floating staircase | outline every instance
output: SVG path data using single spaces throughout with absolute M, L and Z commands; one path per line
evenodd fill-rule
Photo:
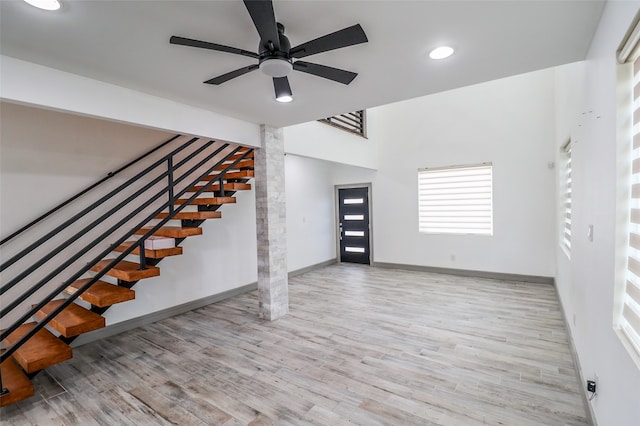
M 112 305 L 133 301 L 136 293 L 131 289 L 138 281 L 159 276 L 161 271 L 157 264 L 166 257 L 183 255 L 183 248 L 179 245 L 184 239 L 201 235 L 203 231 L 200 226 L 205 220 L 222 218 L 219 208 L 223 205 L 236 203 L 235 192 L 252 190 L 248 180 L 254 177 L 252 149 L 209 141 L 204 146 L 213 152 L 210 161 L 200 167 L 211 166 L 204 174 L 200 174 L 179 192 L 173 185 L 172 165 L 177 149 L 167 158 L 169 169 L 163 176 L 169 178 L 168 197 L 165 208 L 151 214 L 146 224 L 123 232 L 126 240 L 114 242 L 105 253 L 110 253 L 90 264 L 83 265 L 82 275 L 46 299 L 28 306 L 33 309 L 2 333 L 2 361 L 0 365 L 2 389 L 0 407 L 32 397 L 35 391 L 30 379 L 43 369 L 72 358 L 71 342 L 79 335 L 106 327 L 105 318 L 101 315 Z M 173 240 L 174 247 L 155 247 L 158 238 Z M 3 245 L 34 223 L 1 241 Z M 15 307 L 3 301 L 6 312 Z M 139 158 L 110 176 L 136 162 Z M 175 141 L 176 136 L 162 145 Z M 194 143 L 195 137 L 187 143 Z M 18 274 L 19 279 L 26 274 Z

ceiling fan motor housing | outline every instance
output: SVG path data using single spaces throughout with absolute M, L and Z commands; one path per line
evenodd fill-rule
M 258 48 L 260 56 L 259 63 L 260 70 L 265 74 L 272 77 L 286 77 L 293 69 L 293 62 L 289 54 L 291 46 L 289 41 L 284 32 L 284 25 L 277 23 L 280 49 L 275 51 L 273 44 L 268 40 L 261 40 Z
M 260 58 L 259 68 L 263 73 L 271 77 L 284 77 L 288 75 L 293 69 L 293 65 L 291 60 L 282 57 L 272 56 L 268 56 L 270 57 Z

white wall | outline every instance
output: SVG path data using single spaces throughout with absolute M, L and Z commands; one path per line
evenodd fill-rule
M 336 236 L 335 185 L 372 182 L 375 172 L 369 169 L 354 167 L 332 162 L 289 154 L 287 154 L 285 160 L 286 199 L 287 207 L 288 271 L 294 271 L 323 262 L 336 259 Z
M 335 248 L 333 187 L 331 183 L 330 163 L 323 161 L 287 154 L 285 158 L 285 171 L 287 222 L 287 245 L 288 255 L 287 266 L 290 272 L 329 260 L 335 259 Z
M 285 152 L 293 154 L 361 167 L 376 169 L 378 165 L 378 148 L 379 134 L 377 126 L 377 110 L 367 110 L 367 119 L 368 139 L 359 136 L 317 121 L 300 124 L 284 128 L 285 144 Z
M 578 354 L 583 374 L 587 379 L 597 378 L 598 395 L 589 403 L 599 425 L 630 425 L 640 423 L 640 371 L 622 345 L 612 327 L 616 262 L 616 190 L 619 173 L 617 162 L 618 147 L 616 143 L 616 68 L 615 51 L 631 21 L 640 6 L 638 1 L 619 2 L 610 0 L 606 6 L 586 61 L 557 69 L 556 86 L 556 154 L 560 145 L 570 137 L 576 141 L 572 150 L 572 247 L 569 259 L 556 243 L 557 268 L 556 282 Z M 594 228 L 593 243 L 587 239 L 587 227 L 591 224 Z
M 554 74 L 552 70 L 543 70 L 380 107 L 374 109 L 377 120 L 379 160 L 378 170 L 373 189 L 374 261 L 381 262 L 552 277 L 555 271 L 554 235 L 554 171 L 548 168 L 548 163 L 554 160 Z M 418 234 L 417 169 L 427 167 L 473 164 L 492 161 L 494 177 L 494 236 L 467 236 Z
M 47 108 L 163 130 L 194 135 L 239 143 L 245 145 L 260 146 L 259 125 L 228 117 L 199 108 L 165 99 L 62 71 L 9 57 L 0 54 L 0 99 L 11 102 Z
M 5 236 L 30 220 L 142 153 L 169 138 L 168 133 L 101 120 L 13 104 L 1 103 L 0 164 L 0 235 Z M 161 276 L 143 280 L 135 286 L 136 300 L 115 306 L 105 314 L 108 325 L 215 294 L 256 281 L 256 228 L 254 191 L 237 193 L 237 205 L 224 206 L 221 210 L 224 218 L 205 222 L 203 236 L 189 238 L 183 243 L 184 255 L 165 259 L 160 264 Z
M 0 106 L 0 178 L 0 234 L 5 235 L 25 224 L 72 195 L 87 187 L 114 170 L 173 136 L 169 133 L 35 108 L 2 102 Z
M 136 301 L 115 305 L 104 315 L 108 325 L 158 311 L 256 282 L 257 278 L 257 260 L 255 198 L 253 191 L 237 192 L 237 204 L 221 207 L 222 219 L 210 220 L 204 223 L 202 236 L 187 238 L 182 244 L 184 255 L 166 258 L 159 264 L 161 276 L 140 281 L 134 288 L 136 295 Z

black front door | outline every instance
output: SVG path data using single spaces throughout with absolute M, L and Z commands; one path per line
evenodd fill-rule
M 339 189 L 339 210 L 340 250 L 340 261 L 354 263 L 370 264 L 369 223 L 369 211 L 368 188 L 359 188 Z

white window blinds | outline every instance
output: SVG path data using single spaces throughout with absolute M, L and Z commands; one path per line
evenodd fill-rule
M 473 234 L 492 235 L 492 164 L 450 167 L 443 168 L 423 169 L 418 171 L 419 224 L 419 232 L 428 233 Z
M 633 79 L 632 83 L 633 101 L 631 111 L 632 123 L 631 187 L 630 216 L 627 277 L 623 299 L 623 303 L 619 325 L 621 330 L 640 356 L 640 57 L 637 57 L 633 65 Z
M 623 293 L 616 294 L 616 325 L 635 352 L 635 359 L 640 361 L 640 11 L 638 11 L 618 50 L 618 61 L 623 64 L 632 64 L 632 77 L 631 82 L 628 86 L 628 92 L 632 101 L 631 105 L 626 109 L 627 113 L 624 121 L 632 123 L 629 138 L 631 156 L 630 161 L 631 167 L 629 229 L 629 238 L 627 250 L 627 270 Z
M 571 152 L 571 141 L 569 141 L 563 148 L 564 159 L 561 180 L 562 178 L 562 227 L 561 244 L 568 255 L 570 253 L 571 245 L 571 218 L 572 206 L 571 208 L 572 198 L 571 187 L 572 183 L 571 176 L 572 167 Z

